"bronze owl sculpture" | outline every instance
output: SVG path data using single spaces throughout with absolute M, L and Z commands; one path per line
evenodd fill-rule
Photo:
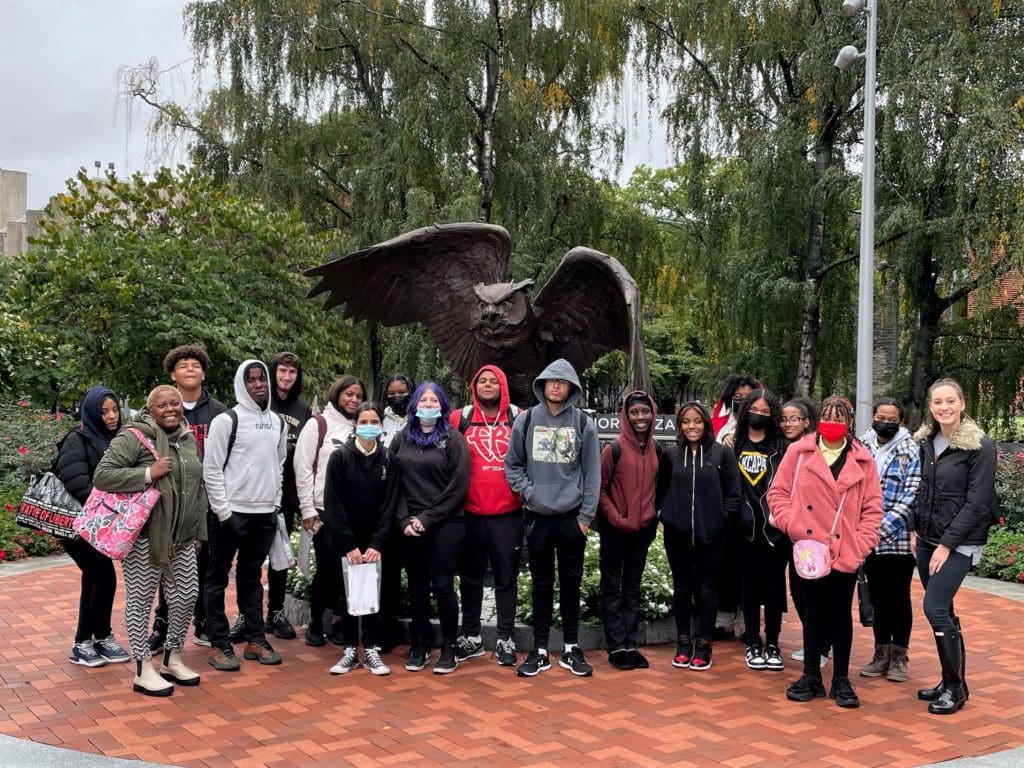
M 642 337 L 639 295 L 634 279 L 616 259 L 598 251 L 578 246 L 569 251 L 531 304 L 525 291 L 534 281 L 504 282 L 511 249 L 510 234 L 500 226 L 478 223 L 426 226 L 348 255 L 308 271 L 307 275 L 321 279 L 310 292 L 310 298 L 328 292 L 324 310 L 345 304 L 344 317 L 395 326 L 419 321 L 426 327 L 452 371 L 466 382 L 484 364 L 498 365 L 507 375 L 512 401 L 525 406 L 533 402 L 532 381 L 547 364 L 556 358 L 567 358 L 580 373 L 611 349 L 621 349 L 629 355 L 631 386 L 649 391 L 650 383 Z

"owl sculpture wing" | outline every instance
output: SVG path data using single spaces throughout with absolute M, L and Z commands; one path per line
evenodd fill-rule
M 630 385 L 649 393 L 651 385 L 642 333 L 641 305 L 637 286 L 632 277 L 619 261 L 602 252 L 584 247 L 576 247 L 568 252 L 533 302 L 536 319 L 535 333 L 546 346 L 548 359 L 566 358 L 579 373 L 588 368 L 602 355 L 614 349 L 624 350 L 629 357 Z
M 466 382 L 485 364 L 499 365 L 507 375 L 513 402 L 527 404 L 533 400 L 530 383 L 548 362 L 564 356 L 580 373 L 607 351 L 620 348 L 630 354 L 631 385 L 649 392 L 650 384 L 642 338 L 639 298 L 636 284 L 622 265 L 611 256 L 584 247 L 570 250 L 532 304 L 521 313 L 492 324 L 481 333 L 481 297 L 518 294 L 530 281 L 489 290 L 474 290 L 504 282 L 510 253 L 510 237 L 504 228 L 479 222 L 423 227 L 310 270 L 307 275 L 321 279 L 309 295 L 328 294 L 324 309 L 345 304 L 344 317 L 378 322 L 389 327 L 418 321 L 426 327 L 452 371 Z
M 468 380 L 482 363 L 478 362 L 488 352 L 468 330 L 479 300 L 473 290 L 474 285 L 498 283 L 505 277 L 510 253 L 510 236 L 503 227 L 481 223 L 464 223 L 424 227 L 358 251 L 308 271 L 307 275 L 321 279 L 310 292 L 310 297 L 328 292 L 324 310 L 343 304 L 345 318 L 374 321 L 389 327 L 418 322 L 425 326 L 452 370 L 464 380 Z

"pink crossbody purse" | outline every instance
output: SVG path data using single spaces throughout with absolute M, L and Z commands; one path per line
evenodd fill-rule
M 141 491 L 129 493 L 103 491 L 94 487 L 84 506 L 83 513 L 73 521 L 74 530 L 98 551 L 112 559 L 121 560 L 129 553 L 161 496 L 161 492 L 153 485 L 149 485 Z M 135 427 L 128 429 L 158 460 L 159 456 L 151 440 Z
M 845 491 L 841 496 L 834 520 L 826 541 L 822 542 L 814 539 L 800 539 L 793 542 L 793 559 L 796 572 L 800 577 L 809 580 L 822 579 L 830 573 L 832 565 L 832 558 L 829 543 L 835 534 L 835 530 L 839 521 L 846 496 Z M 804 456 L 801 452 L 794 475 L 790 501 L 795 493 L 797 479 Z

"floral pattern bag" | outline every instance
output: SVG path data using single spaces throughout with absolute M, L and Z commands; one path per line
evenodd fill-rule
M 161 496 L 161 492 L 152 484 L 141 491 L 129 493 L 103 491 L 94 487 L 84 506 L 82 514 L 74 520 L 74 530 L 98 551 L 112 559 L 121 560 L 129 553 Z M 131 432 L 158 460 L 159 456 L 151 440 L 136 428 L 129 428 Z

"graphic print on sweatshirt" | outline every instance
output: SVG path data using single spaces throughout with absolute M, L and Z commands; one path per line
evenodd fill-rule
M 738 457 L 738 462 L 741 473 L 751 486 L 756 486 L 760 481 L 764 475 L 768 467 L 768 456 L 763 453 L 755 451 L 742 451 Z
M 572 427 L 551 427 L 538 425 L 533 428 L 532 461 L 555 463 L 574 463 L 577 456 L 577 443 L 576 430 Z
M 504 426 L 494 427 L 471 427 L 467 429 L 464 435 L 471 450 L 483 458 L 486 464 L 481 468 L 485 471 L 504 471 L 503 461 L 508 450 L 511 433 L 511 428 Z

